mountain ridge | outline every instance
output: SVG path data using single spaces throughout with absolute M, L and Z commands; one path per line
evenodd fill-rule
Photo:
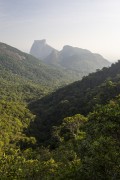
M 46 47 L 49 46 L 46 42 L 45 40 L 45 47 L 44 44 L 43 40 L 37 40 L 43 44 L 41 49 L 41 44 L 40 46 L 38 45 L 37 47 L 37 42 L 34 41 L 34 42 L 31 48 L 31 50 L 34 45 L 34 48 L 36 43 L 37 48 L 32 50 L 32 53 L 30 49 L 30 54 L 34 55 L 34 56 L 38 57 L 37 53 L 39 53 L 39 58 L 41 53 L 41 59 L 47 64 L 54 66 L 62 67 L 69 70 L 80 73 L 84 75 L 87 75 L 92 72 L 96 71 L 96 69 L 100 69 L 107 66 L 110 66 L 111 63 L 109 61 L 102 57 L 102 55 L 96 53 L 92 53 L 91 51 L 77 47 L 73 47 L 69 45 L 64 45 L 61 51 L 59 51 L 53 48 L 42 58 L 41 50 L 42 51 L 44 52 L 47 51 Z

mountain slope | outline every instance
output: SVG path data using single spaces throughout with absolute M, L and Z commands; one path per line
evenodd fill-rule
M 50 133 L 52 129 L 52 127 L 60 124 L 63 118 L 79 113 L 86 115 L 90 112 L 92 112 L 95 106 L 99 104 L 106 104 L 110 100 L 120 94 L 120 60 L 118 63 L 114 64 L 109 68 L 103 68 L 102 70 L 95 73 L 91 73 L 90 75 L 85 77 L 80 81 L 76 82 L 58 90 L 50 95 L 46 96 L 46 97 L 31 104 L 30 108 L 38 117 L 35 122 L 31 124 L 30 131 L 35 135 L 39 141 L 48 143 L 50 139 Z M 48 136 L 44 136 L 44 131 L 48 131 Z M 34 130 L 32 129 L 37 129 L 34 134 Z
M 45 64 L 41 61 L 30 55 L 22 52 L 12 47 L 2 43 L 0 43 L 0 68 L 1 70 L 4 69 L 11 72 L 16 75 L 18 75 L 25 78 L 37 83 L 39 83 L 42 85 L 51 87 L 52 89 L 64 84 L 74 81 L 74 77 L 72 77 L 72 73 L 70 72 L 66 72 L 62 69 L 55 68 Z M 76 75 L 75 76 L 76 78 Z

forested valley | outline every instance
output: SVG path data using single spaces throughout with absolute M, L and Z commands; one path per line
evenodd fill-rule
M 30 180 L 120 180 L 120 61 L 102 69 L 85 76 L 81 80 L 74 82 L 77 75 L 67 72 L 62 69 L 58 69 L 45 64 L 32 56 L 22 52 L 5 44 L 1 43 L 0 48 L 0 180 L 23 180 L 21 179 Z

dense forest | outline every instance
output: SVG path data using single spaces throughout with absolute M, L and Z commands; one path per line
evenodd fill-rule
M 120 60 L 118 63 L 114 64 L 109 68 L 103 68 L 102 70 L 98 70 L 96 73 L 92 73 L 88 76 L 84 77 L 81 81 L 74 82 L 74 83 L 62 88 L 61 88 L 49 95 L 44 97 L 41 99 L 31 103 L 29 106 L 32 112 L 36 114 L 37 114 L 36 119 L 33 124 L 31 124 L 32 129 L 31 130 L 32 132 L 35 127 L 35 133 L 37 138 L 41 140 L 43 139 L 48 141 L 50 137 L 50 134 L 48 133 L 48 137 L 44 132 L 44 130 L 51 133 L 51 129 L 53 125 L 54 126 L 61 124 L 62 119 L 68 116 L 72 116 L 79 113 L 85 116 L 86 116 L 91 112 L 93 111 L 96 106 L 100 105 L 104 105 L 114 98 L 119 95 L 120 91 Z M 37 133 L 37 128 L 38 129 L 38 136 Z M 40 137 L 39 133 L 42 133 Z
M 13 180 L 19 180 L 23 179 L 28 180 L 97 180 L 120 180 L 120 61 L 119 61 L 108 68 L 104 68 L 85 77 L 80 81 L 75 82 L 69 85 L 62 87 L 55 91 L 55 89 L 68 83 L 68 81 L 64 81 L 66 75 L 60 74 L 61 72 L 51 69 L 51 67 L 43 64 L 35 58 L 26 54 L 20 54 L 20 52 L 15 49 L 9 49 L 10 47 L 3 45 L 0 54 L 0 180 L 8 179 Z M 41 71 L 39 68 L 38 63 L 41 63 Z M 45 72 L 43 67 L 47 70 Z

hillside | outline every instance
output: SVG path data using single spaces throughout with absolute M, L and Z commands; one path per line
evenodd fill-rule
M 42 141 L 46 143 L 46 140 L 48 141 L 47 143 L 49 143 L 50 134 L 52 127 L 60 124 L 63 118 L 79 113 L 85 115 L 89 114 L 88 113 L 93 111 L 96 105 L 102 104 L 106 104 L 110 100 L 116 97 L 120 92 L 120 60 L 118 63 L 114 64 L 109 68 L 103 68 L 102 70 L 95 72 L 97 73 L 92 73 L 88 76 L 84 77 L 81 81 L 76 82 L 60 89 L 53 93 L 35 102 L 34 102 L 30 105 L 30 109 L 37 115 L 36 119 L 30 128 L 32 133 L 34 134 L 35 133 L 36 138 L 41 142 Z M 48 136 L 44 136 L 44 132 L 48 131 Z M 34 128 L 39 130 L 34 132 Z
M 41 85 L 48 86 L 53 89 L 70 82 L 74 81 L 74 80 L 76 76 L 70 72 L 66 72 L 62 69 L 55 68 L 45 64 L 41 61 L 30 55 L 22 52 L 17 49 L 14 48 L 3 43 L 0 43 L 0 69 L 3 70 L 3 69 L 21 77 L 26 78 L 24 79 L 30 80 L 36 83 L 40 83 Z
M 35 58 L 12 47 L 2 43 L 0 43 L 0 113 L 0 125 L 2 129 L 2 133 L 0 136 L 0 154 L 5 152 L 9 148 L 16 145 L 19 141 L 27 141 L 27 137 L 23 131 L 29 124 L 34 118 L 34 116 L 27 107 L 29 103 L 43 97 L 44 96 L 60 86 L 66 83 L 70 82 L 70 79 L 66 73 L 61 70 L 61 71 L 56 68 L 49 67 L 39 60 Z M 11 142 L 12 137 L 16 141 Z

